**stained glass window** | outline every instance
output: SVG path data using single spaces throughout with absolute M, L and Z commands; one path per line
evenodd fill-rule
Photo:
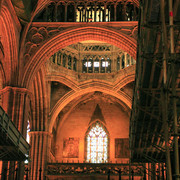
M 86 137 L 87 143 L 87 161 L 93 163 L 103 163 L 108 161 L 108 136 L 105 130 L 105 129 L 102 124 L 97 121 L 95 124 L 93 124 L 88 132 Z

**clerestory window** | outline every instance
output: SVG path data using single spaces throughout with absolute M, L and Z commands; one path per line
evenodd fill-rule
M 87 146 L 87 162 L 94 163 L 103 163 L 108 162 L 108 134 L 104 126 L 98 121 L 97 121 L 91 126 L 87 132 L 86 138 Z

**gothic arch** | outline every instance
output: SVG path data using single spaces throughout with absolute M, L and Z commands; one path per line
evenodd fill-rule
M 60 49 L 74 43 L 76 43 L 80 41 L 91 40 L 103 41 L 114 45 L 125 51 L 129 54 L 135 59 L 136 55 L 136 44 L 135 40 L 132 39 L 126 35 L 121 33 L 118 31 L 114 31 L 106 28 L 92 27 L 86 26 L 88 27 L 77 28 L 69 30 L 64 31 L 52 38 L 42 45 L 30 60 L 25 67 L 25 70 L 21 85 L 25 87 L 28 87 L 31 79 L 33 79 L 34 73 L 37 72 L 41 65 L 52 55 Z
M 16 77 L 15 75 L 18 64 L 18 41 L 19 35 L 16 35 L 20 32 L 16 32 L 21 30 L 20 24 L 15 13 L 11 8 L 14 8 L 12 7 L 7 7 L 11 5 L 9 3 L 7 0 L 7 6 L 3 5 L 1 10 L 0 19 L 0 33 L 2 45 L 4 49 L 4 59 L 2 63 L 2 69 L 4 69 L 4 75 L 6 80 L 7 81 L 3 83 L 7 85 L 9 84 L 17 82 L 14 78 Z M 14 13 L 13 15 L 12 17 L 12 13 Z M 16 29 L 15 27 L 16 24 Z
M 60 99 L 59 100 L 53 108 L 51 112 L 50 113 L 50 118 L 51 120 L 49 126 L 49 132 L 51 132 L 55 121 L 57 116 L 58 116 L 59 112 L 69 103 L 74 99 L 81 96 L 82 95 L 92 92 L 99 91 L 107 94 L 117 98 L 121 100 L 124 104 L 131 109 L 131 103 L 132 99 L 123 92 L 116 92 L 106 85 L 102 86 L 102 83 L 99 84 L 99 85 L 95 83 L 95 84 L 92 85 L 92 87 L 89 87 L 89 84 L 85 87 L 76 92 L 72 91 L 71 91 L 64 96 Z

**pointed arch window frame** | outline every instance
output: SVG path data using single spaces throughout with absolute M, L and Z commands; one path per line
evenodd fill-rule
M 106 123 L 105 125 L 101 120 L 97 119 L 95 120 L 90 124 L 89 125 L 89 126 L 86 132 L 85 137 L 85 159 L 87 163 L 93 163 L 93 162 L 92 162 L 88 160 L 87 161 L 88 146 L 87 148 L 88 143 L 87 141 L 87 137 L 92 128 L 96 126 L 97 123 L 101 124 L 100 125 L 106 133 L 107 137 L 107 160 L 99 163 L 107 163 L 109 162 L 109 158 L 110 144 L 110 138 L 109 133 L 106 127 Z M 99 162 L 95 162 L 94 163 L 98 163 Z

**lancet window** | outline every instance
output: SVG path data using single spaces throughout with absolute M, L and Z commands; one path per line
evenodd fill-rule
M 88 130 L 86 135 L 87 153 L 87 159 L 86 157 L 87 162 L 96 163 L 103 163 L 108 162 L 108 134 L 106 128 L 98 121 L 95 122 L 95 123 L 90 126 Z

